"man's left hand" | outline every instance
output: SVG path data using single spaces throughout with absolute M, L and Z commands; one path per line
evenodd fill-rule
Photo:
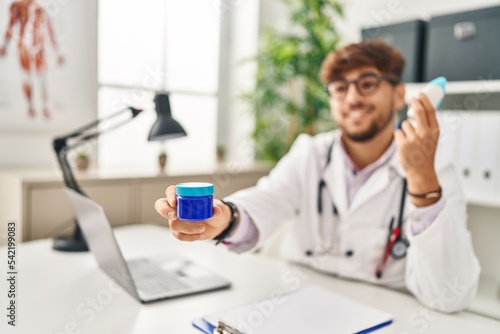
M 439 184 L 434 166 L 436 149 L 439 137 L 439 126 L 436 116 L 436 112 L 426 94 L 420 93 L 418 97 L 411 100 L 410 105 L 414 112 L 414 116 L 416 121 L 416 126 L 414 126 L 407 120 L 402 123 L 402 128 L 395 131 L 395 138 L 397 145 L 400 161 L 407 175 L 408 187 L 408 192 L 419 194 L 424 194 L 435 191 L 439 188 Z M 424 206 L 432 204 L 438 200 L 438 198 L 428 199 L 419 199 L 411 197 L 412 201 L 416 206 Z

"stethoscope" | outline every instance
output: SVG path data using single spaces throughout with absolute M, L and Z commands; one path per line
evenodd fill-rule
M 407 184 L 406 178 L 402 177 L 403 184 L 400 202 L 398 217 L 396 226 L 394 226 L 395 218 L 394 216 L 391 217 L 388 236 L 383 255 L 377 265 L 375 271 L 375 277 L 381 278 L 389 257 L 390 256 L 396 260 L 404 258 L 406 255 L 409 243 L 402 233 L 403 217 L 406 198 Z M 318 223 L 319 251 L 313 252 L 309 250 L 305 252 L 307 256 L 318 255 L 337 255 L 339 254 L 334 242 L 326 242 L 323 233 L 324 220 L 323 213 L 323 193 L 327 185 L 323 178 L 320 178 L 318 186 L 318 195 L 317 210 L 320 217 L 321 224 Z M 329 149 L 326 162 L 323 172 L 331 162 L 334 140 Z M 338 216 L 338 211 L 332 199 L 332 213 L 336 219 Z M 352 256 L 354 252 L 349 250 L 344 254 L 347 256 Z

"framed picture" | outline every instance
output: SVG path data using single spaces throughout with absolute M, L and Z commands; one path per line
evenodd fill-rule
M 97 0 L 48 1 L 36 0 L 7 0 L 0 3 L 0 132 L 54 133 L 64 132 L 96 118 L 97 108 Z

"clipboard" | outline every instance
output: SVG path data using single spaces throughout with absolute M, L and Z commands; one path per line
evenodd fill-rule
M 391 324 L 393 319 L 392 315 L 386 312 L 360 303 L 321 287 L 309 286 L 291 293 L 215 313 L 198 318 L 193 321 L 193 326 L 202 332 L 210 334 L 217 333 L 232 334 L 232 331 L 217 331 L 220 323 L 228 325 L 243 334 L 308 333 L 320 334 L 325 333 L 364 333 L 369 333 Z
M 204 333 L 213 334 L 245 334 L 234 328 L 232 327 L 219 321 L 217 326 L 215 326 L 202 318 L 198 318 L 192 321 L 194 327 L 195 327 Z
M 203 333 L 209 334 L 213 334 L 217 327 L 207 322 L 201 317 L 199 318 L 197 318 L 192 321 L 193 326 L 199 330 Z

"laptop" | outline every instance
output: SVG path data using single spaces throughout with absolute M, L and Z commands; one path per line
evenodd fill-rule
M 117 243 L 111 226 L 102 207 L 91 199 L 67 187 L 65 191 L 73 208 L 81 229 L 91 251 L 94 255 L 101 269 L 122 286 L 132 296 L 143 303 L 147 303 L 164 299 L 227 288 L 230 286 L 230 282 L 210 271 L 178 255 L 170 254 L 163 254 L 159 256 L 129 260 L 125 260 Z

